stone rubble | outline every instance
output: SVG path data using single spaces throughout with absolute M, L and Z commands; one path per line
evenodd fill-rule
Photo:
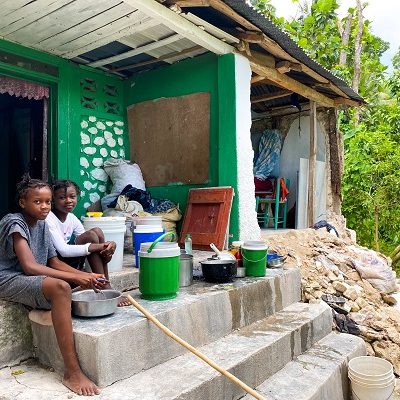
M 270 235 L 265 238 L 269 246 L 269 251 L 274 251 L 281 255 L 286 256 L 285 268 L 300 268 L 302 276 L 302 298 L 304 302 L 315 303 L 320 302 L 322 295 L 329 294 L 344 297 L 345 303 L 341 307 L 349 312 L 348 317 L 355 321 L 360 330 L 360 335 L 366 343 L 368 354 L 384 358 L 392 363 L 396 375 L 400 376 L 400 307 L 396 307 L 396 298 L 391 294 L 385 294 L 376 289 L 370 282 L 362 278 L 354 265 L 363 262 L 357 250 L 366 249 L 357 245 L 350 237 L 349 233 L 343 227 L 334 226 L 339 230 L 340 238 L 324 229 L 317 229 L 291 230 L 286 233 Z M 374 252 L 375 256 L 380 258 L 391 269 L 391 260 L 383 255 Z M 400 287 L 396 286 L 399 292 Z

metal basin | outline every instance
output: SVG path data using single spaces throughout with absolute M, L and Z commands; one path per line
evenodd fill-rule
M 99 317 L 112 314 L 116 311 L 121 293 L 116 290 L 108 289 L 102 290 L 100 294 L 95 292 L 91 289 L 71 293 L 72 295 L 72 312 L 75 316 L 86 317 Z

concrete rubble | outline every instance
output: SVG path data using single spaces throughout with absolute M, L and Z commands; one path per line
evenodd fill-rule
M 334 295 L 344 298 L 344 304 L 340 304 L 343 319 L 352 319 L 360 331 L 358 333 L 366 343 L 368 354 L 384 358 L 392 363 L 396 375 L 400 376 L 400 307 L 396 306 L 396 293 L 383 293 L 382 288 L 389 292 L 393 290 L 398 292 L 400 288 L 396 284 L 395 273 L 391 269 L 391 260 L 383 255 L 356 245 L 346 230 L 339 227 L 339 238 L 324 228 L 316 230 L 312 229 L 295 230 L 285 233 L 268 236 L 269 251 L 274 251 L 286 257 L 286 268 L 300 268 L 302 279 L 302 300 L 307 303 L 319 303 L 324 295 Z M 386 276 L 389 270 L 388 280 L 379 281 L 362 278 L 359 272 L 365 262 L 364 255 L 366 251 L 375 261 L 378 260 L 386 269 Z M 387 286 L 380 286 L 382 282 Z

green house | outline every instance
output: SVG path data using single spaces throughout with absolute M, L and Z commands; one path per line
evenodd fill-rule
M 160 3 L 154 0 L 84 0 L 47 2 L 22 0 L 2 2 L 0 25 L 0 123 L 3 141 L 0 151 L 2 162 L 0 179 L 5 190 L 0 205 L 1 215 L 13 209 L 14 186 L 24 172 L 41 179 L 67 178 L 78 182 L 82 189 L 82 197 L 77 210 L 78 215 L 109 192 L 109 183 L 102 166 L 109 157 L 133 159 L 141 166 L 147 188 L 154 197 L 167 198 L 179 204 L 185 211 L 188 192 L 191 188 L 230 186 L 235 190 L 229 230 L 231 238 L 257 238 L 260 234 L 255 208 L 253 173 L 253 158 L 261 132 L 272 123 L 287 135 L 294 124 L 304 127 L 309 156 L 308 170 L 312 171 L 318 159 L 311 145 L 311 136 L 320 132 L 325 147 L 321 150 L 326 163 L 324 184 L 327 188 L 326 208 L 340 213 L 340 175 L 337 170 L 341 145 L 336 129 L 335 107 L 361 104 L 363 100 L 343 82 L 307 56 L 289 37 L 242 0 L 179 0 Z M 317 202 L 318 192 L 313 179 L 309 179 L 307 189 L 309 204 L 308 220 L 316 220 L 315 210 L 309 205 Z M 300 158 L 295 140 L 287 152 L 286 169 Z

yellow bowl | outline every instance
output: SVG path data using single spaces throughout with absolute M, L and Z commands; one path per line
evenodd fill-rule
M 102 217 L 103 213 L 104 212 L 88 212 L 85 214 L 89 217 Z

